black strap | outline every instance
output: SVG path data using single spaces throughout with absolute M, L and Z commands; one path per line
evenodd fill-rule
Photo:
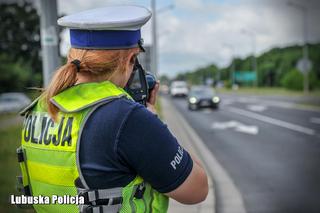
M 16 150 L 18 161 L 20 163 L 25 161 L 24 154 L 22 148 L 21 147 Z
M 146 188 L 144 182 L 139 185 L 138 186 L 134 195 L 134 197 L 138 199 L 142 199 Z

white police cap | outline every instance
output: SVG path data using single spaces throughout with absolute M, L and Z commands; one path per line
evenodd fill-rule
M 75 48 L 92 49 L 123 49 L 130 48 L 142 45 L 141 33 L 140 29 L 151 17 L 151 12 L 146 8 L 139 6 L 111 6 L 107 7 L 89 10 L 66 16 L 58 19 L 58 25 L 70 28 L 70 34 L 71 46 Z

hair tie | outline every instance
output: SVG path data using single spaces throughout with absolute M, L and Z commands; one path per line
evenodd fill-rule
M 75 65 L 77 69 L 77 72 L 81 71 L 80 70 L 80 62 L 81 64 L 80 60 L 76 59 L 70 62 Z

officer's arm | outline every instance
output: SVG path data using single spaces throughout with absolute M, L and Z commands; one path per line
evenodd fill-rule
M 208 192 L 208 182 L 206 173 L 201 163 L 195 156 L 191 155 L 193 162 L 193 167 L 191 172 L 187 178 L 179 187 L 172 191 L 168 193 L 165 194 L 181 203 L 186 204 L 194 204 L 199 203 L 205 200 L 207 196 Z

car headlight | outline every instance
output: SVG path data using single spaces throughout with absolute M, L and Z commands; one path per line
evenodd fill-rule
M 189 101 L 191 104 L 195 104 L 197 101 L 197 99 L 195 97 L 191 97 L 190 99 L 189 97 Z
M 216 96 L 212 98 L 212 100 L 214 103 L 218 103 L 220 100 L 220 98 Z

